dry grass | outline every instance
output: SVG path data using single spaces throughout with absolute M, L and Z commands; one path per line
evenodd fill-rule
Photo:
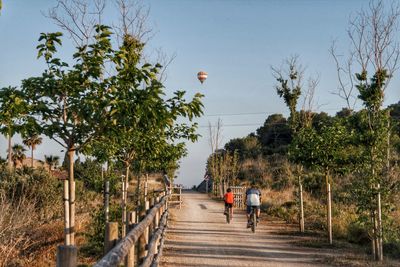
M 62 241 L 62 237 L 63 229 L 61 223 L 55 223 L 47 225 L 40 225 L 37 212 L 35 209 L 35 203 L 22 196 L 18 201 L 10 201 L 2 197 L 0 200 L 0 266 L 51 266 L 54 262 L 54 245 Z
M 270 189 L 263 189 L 262 192 L 262 197 L 263 203 L 269 203 L 272 205 L 277 206 L 281 206 L 286 203 L 295 201 L 294 200 L 293 190 L 292 188 L 288 188 L 281 191 L 277 191 Z

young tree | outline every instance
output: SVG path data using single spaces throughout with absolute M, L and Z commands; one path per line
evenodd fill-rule
M 333 244 L 332 227 L 332 216 L 331 193 L 332 175 L 340 163 L 343 163 L 344 156 L 347 145 L 347 140 L 350 138 L 349 133 L 345 127 L 339 121 L 335 121 L 332 125 L 325 125 L 318 129 L 311 127 L 305 127 L 299 130 L 295 136 L 293 141 L 290 146 L 290 155 L 292 160 L 310 169 L 316 169 L 324 173 L 325 177 L 326 190 L 327 194 L 327 232 L 330 244 Z
M 383 183 L 390 168 L 388 155 L 390 140 L 389 130 L 390 128 L 389 113 L 382 109 L 385 91 L 394 73 L 398 69 L 400 56 L 400 44 L 396 36 L 400 13 L 400 5 L 394 2 L 389 6 L 385 6 L 384 1 L 371 1 L 367 9 L 363 9 L 351 20 L 348 32 L 351 43 L 351 50 L 354 55 L 359 72 L 355 74 L 355 84 L 359 94 L 358 96 L 366 110 L 362 118 L 361 137 L 361 144 L 365 147 L 364 154 L 364 170 L 368 170 L 365 174 L 362 185 L 358 206 L 362 216 L 366 210 L 369 210 L 370 219 L 368 224 L 372 230 L 372 251 L 376 260 L 383 260 L 383 242 L 381 194 L 388 192 L 387 183 Z
M 55 57 L 57 50 L 56 45 L 61 45 L 60 33 L 41 34 L 39 41 L 43 42 L 38 47 L 38 57 L 44 57 L 48 67 L 42 76 L 30 78 L 23 81 L 24 92 L 29 101 L 32 116 L 40 127 L 40 131 L 67 149 L 69 168 L 69 180 L 65 182 L 64 194 L 68 200 L 66 204 L 66 244 L 74 245 L 75 223 L 75 202 L 74 169 L 73 165 L 75 153 L 92 139 L 104 131 L 102 122 L 107 122 L 107 108 L 108 103 L 107 94 L 109 87 L 109 80 L 102 79 L 106 62 L 116 62 L 117 53 L 112 50 L 109 36 L 112 35 L 108 27 L 99 25 L 95 29 L 95 42 L 87 46 L 79 47 L 74 55 L 75 65 L 69 68 L 68 64 Z
M 222 197 L 224 193 L 222 187 L 221 178 L 219 172 L 219 167 L 217 152 L 218 151 L 222 141 L 222 121 L 219 117 L 214 127 L 209 121 L 208 129 L 209 131 L 209 143 L 211 150 L 211 161 L 207 165 L 208 172 L 211 174 L 213 181 L 212 186 L 212 190 L 215 195 L 219 195 Z
M 161 69 L 160 65 L 145 64 L 139 67 L 143 45 L 134 36 L 126 35 L 123 44 L 119 50 L 115 68 L 116 72 L 114 76 L 109 79 L 112 84 L 112 89 L 108 93 L 109 102 L 107 108 L 108 124 L 104 126 L 107 130 L 100 139 L 94 139 L 92 146 L 93 150 L 96 143 L 105 141 L 109 147 L 97 153 L 111 155 L 115 159 L 123 163 L 125 168 L 122 197 L 123 217 L 123 235 L 125 235 L 126 212 L 127 202 L 127 191 L 131 167 L 134 161 L 140 162 L 140 170 L 145 170 L 155 158 L 159 159 L 162 151 L 169 144 L 173 144 L 176 140 L 183 139 L 195 141 L 198 135 L 194 132 L 198 124 L 176 123 L 179 118 L 186 117 L 190 121 L 202 114 L 201 94 L 196 94 L 189 103 L 184 99 L 185 91 L 175 91 L 173 98 L 165 98 L 163 85 L 159 80 L 157 75 Z
M 282 99 L 283 97 L 285 103 L 289 109 L 290 115 L 288 123 L 291 130 L 292 137 L 296 136 L 297 131 L 300 129 L 301 125 L 299 117 L 299 113 L 296 111 L 299 98 L 301 94 L 302 90 L 302 83 L 304 72 L 304 68 L 299 64 L 298 60 L 298 56 L 294 56 L 287 60 L 286 61 L 286 65 L 287 69 L 285 71 L 281 69 L 272 68 L 273 74 L 278 83 L 276 87 L 277 93 Z M 298 177 L 299 195 L 299 227 L 301 232 L 304 232 L 304 215 L 303 208 L 302 185 L 300 173 L 301 171 L 301 166 L 296 166 L 299 173 Z

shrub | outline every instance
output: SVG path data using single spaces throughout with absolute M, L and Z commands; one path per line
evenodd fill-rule
M 368 233 L 365 227 L 359 223 L 358 222 L 354 222 L 349 225 L 348 230 L 347 240 L 352 243 L 365 245 L 369 243 L 370 242 L 370 238 Z
M 58 217 L 62 212 L 62 204 L 61 197 L 60 182 L 42 169 L 35 170 L 31 168 L 18 169 L 13 172 L 9 172 L 4 168 L 0 168 L 0 266 L 30 266 L 34 260 L 31 255 L 40 241 L 32 235 L 32 229 L 38 229 L 42 221 Z M 49 237 L 45 235 L 44 239 Z

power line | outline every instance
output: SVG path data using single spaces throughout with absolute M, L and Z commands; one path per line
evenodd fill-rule
M 232 127 L 247 126 L 262 126 L 262 124 L 260 125 L 260 123 L 254 123 L 250 124 L 250 123 L 248 124 L 223 124 L 222 123 L 221 128 L 228 127 Z M 199 128 L 207 128 L 210 126 L 208 125 L 200 125 Z M 217 126 L 211 125 L 211 127 L 215 127 Z
M 225 113 L 215 114 L 209 114 L 203 115 L 207 117 L 220 116 L 233 116 L 250 115 L 259 115 L 274 114 L 274 112 L 250 112 L 248 113 L 227 113 L 223 114 Z
M 223 113 L 209 114 L 205 114 L 204 117 L 208 117 L 223 116 L 233 116 L 250 115 L 261 115 L 266 114 L 264 115 L 273 114 L 283 114 L 276 111 L 275 112 L 269 111 L 263 111 L 261 112 L 251 112 L 233 113 Z M 340 111 L 340 108 L 339 110 L 336 108 L 328 108 L 323 110 L 336 110 Z M 317 113 L 318 113 L 318 111 L 312 111 Z M 325 111 L 321 111 L 319 112 L 324 112 Z

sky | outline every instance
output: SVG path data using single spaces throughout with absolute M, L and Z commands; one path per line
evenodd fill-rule
M 219 118 L 222 122 L 222 145 L 231 139 L 246 136 L 260 127 L 268 116 L 275 113 L 288 115 L 288 111 L 282 99 L 279 98 L 274 87 L 276 83 L 271 72 L 271 66 L 280 67 L 283 61 L 293 55 L 298 55 L 300 61 L 306 68 L 305 76 L 319 77 L 320 81 L 315 93 L 314 111 L 323 111 L 333 115 L 345 105 L 344 101 L 335 94 L 338 84 L 335 64 L 329 52 L 332 41 L 336 41 L 339 51 L 346 52 L 350 46 L 346 33 L 349 17 L 368 4 L 366 0 L 203 0 L 143 0 L 150 10 L 148 24 L 152 31 L 153 36 L 147 45 L 147 51 L 153 51 L 160 48 L 168 55 L 177 55 L 167 70 L 166 90 L 168 95 L 177 90 L 185 90 L 190 98 L 197 92 L 204 94 L 204 116 L 198 119 L 200 137 L 197 143 L 187 143 L 188 156 L 181 161 L 181 167 L 177 173 L 178 178 L 175 182 L 190 186 L 199 184 L 204 176 L 206 159 L 212 151 L 209 144 L 208 124 L 215 125 Z M 42 61 L 36 59 L 37 40 L 41 32 L 52 32 L 60 30 L 55 24 L 41 14 L 55 5 L 55 0 L 3 0 L 3 9 L 0 15 L 0 88 L 11 85 L 19 86 L 22 79 L 41 74 L 45 67 Z M 44 143 L 35 150 L 36 158 L 43 159 L 44 155 L 53 154 L 63 156 L 61 147 L 53 141 L 45 139 Z M 400 101 L 400 80 L 395 77 L 386 90 L 385 106 Z M 114 7 L 109 0 L 106 13 L 106 22 L 116 21 L 118 17 Z M 73 45 L 65 39 L 61 55 L 69 58 L 73 51 Z M 201 85 L 197 79 L 197 72 L 202 70 L 208 73 L 208 79 Z M 6 139 L 0 136 L 0 156 L 5 157 Z M 13 141 L 21 143 L 20 138 L 16 137 Z

